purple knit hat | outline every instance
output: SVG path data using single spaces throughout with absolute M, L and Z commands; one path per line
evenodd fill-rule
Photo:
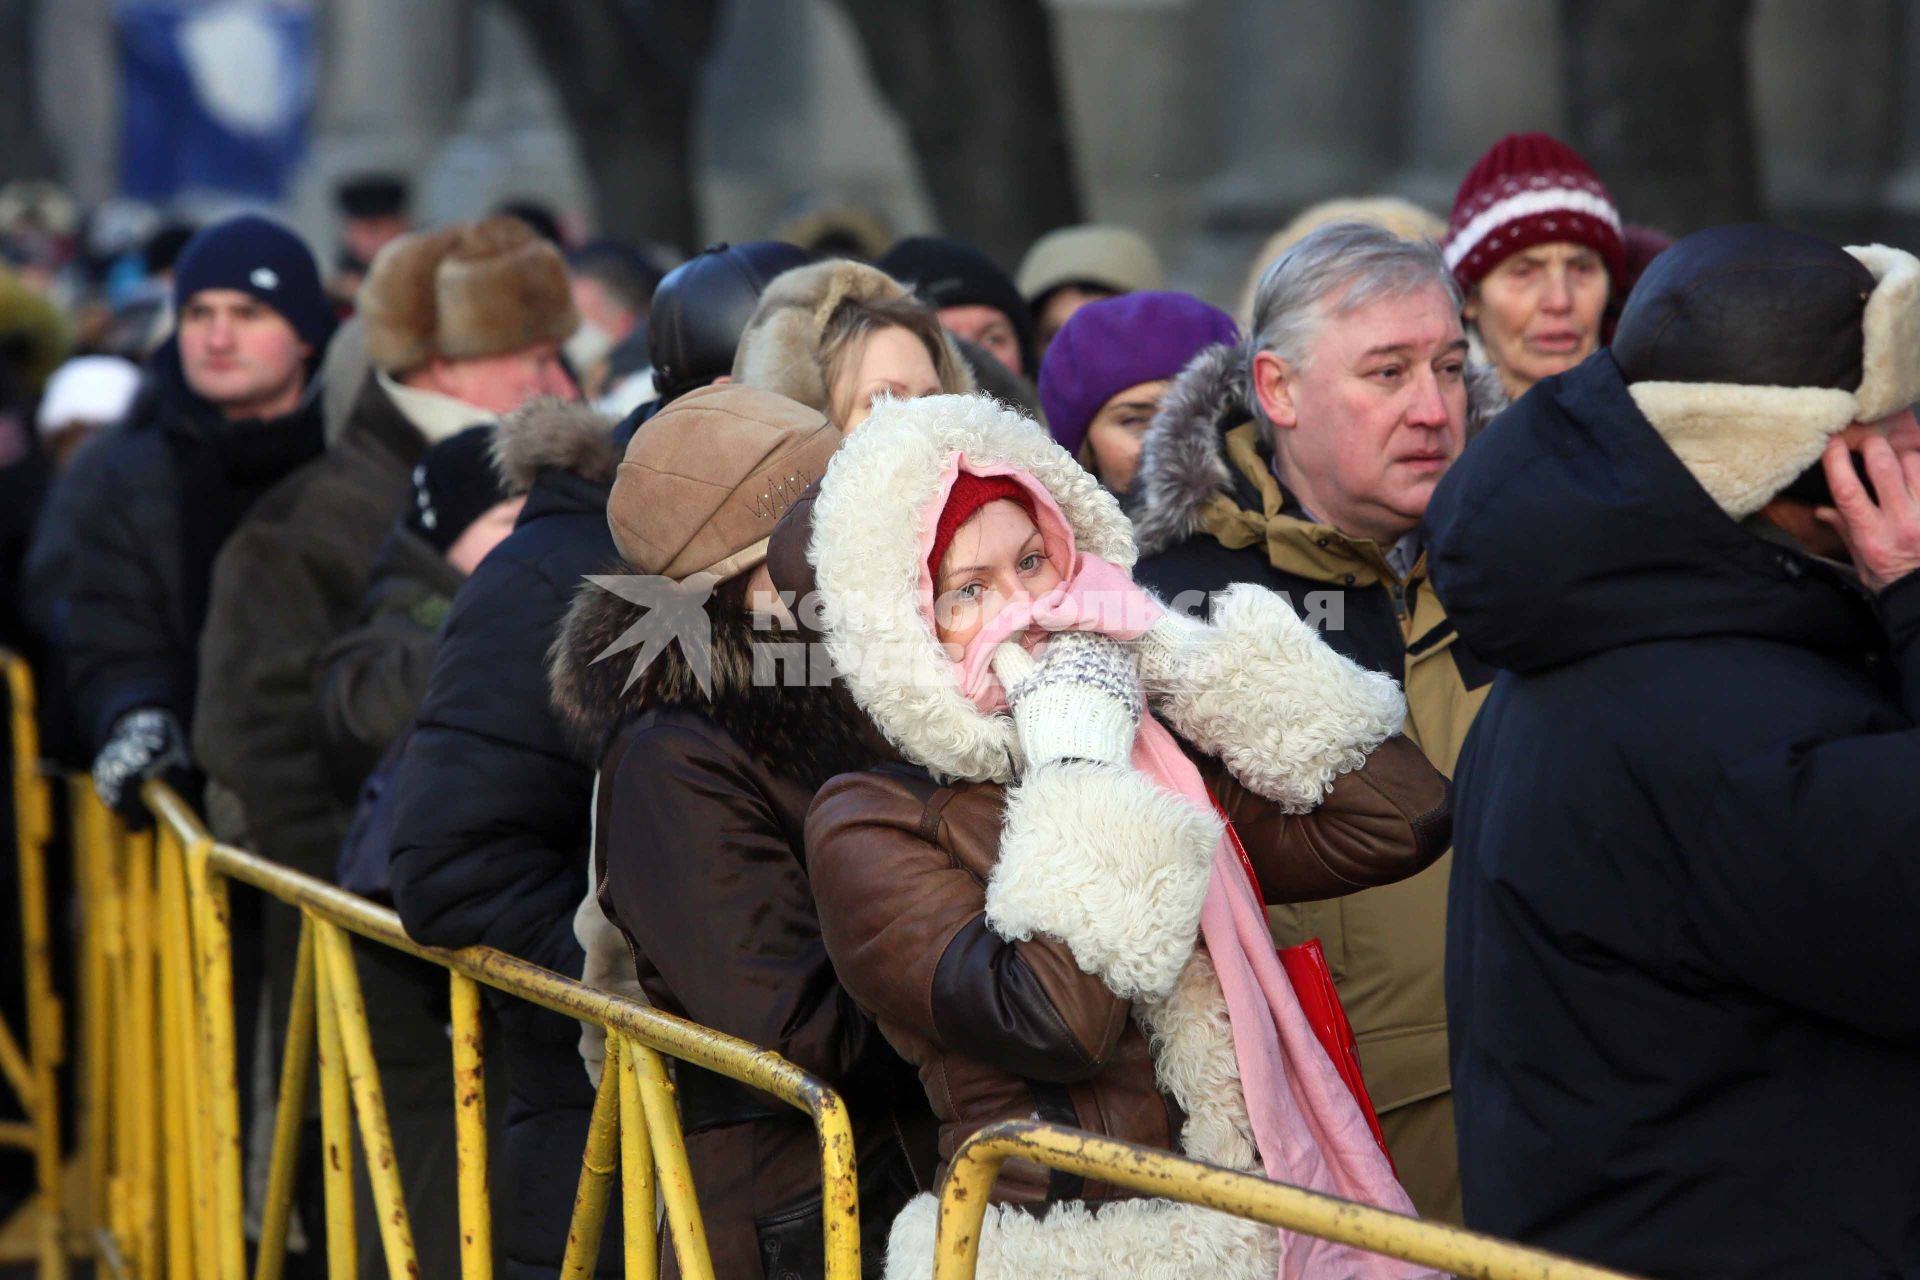
M 1236 323 L 1224 312 L 1186 293 L 1144 290 L 1089 303 L 1075 310 L 1049 347 L 1040 370 L 1038 390 L 1053 438 L 1071 453 L 1077 453 L 1097 412 L 1118 392 L 1143 383 L 1172 378 L 1206 347 L 1240 340 Z

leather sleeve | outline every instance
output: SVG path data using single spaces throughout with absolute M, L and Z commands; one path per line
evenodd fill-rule
M 1360 769 L 1338 776 L 1320 806 L 1307 814 L 1292 815 L 1239 784 L 1221 761 L 1203 757 L 1198 762 L 1207 783 L 1228 814 L 1256 872 L 1268 903 L 1314 901 L 1402 880 L 1426 868 L 1444 853 L 1451 841 L 1450 784 L 1410 740 L 1397 734 L 1380 745 Z
M 847 989 L 880 1021 L 1025 1078 L 1066 1084 L 1091 1078 L 1104 1068 L 1125 1027 L 1131 1006 L 1077 966 L 1064 943 L 1042 936 L 1013 943 L 985 926 L 985 886 L 943 847 L 945 791 L 927 798 L 903 779 L 867 772 L 839 777 L 822 789 L 809 812 L 806 837 L 809 871 L 828 952 Z

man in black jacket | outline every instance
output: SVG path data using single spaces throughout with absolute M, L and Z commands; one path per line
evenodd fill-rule
M 196 645 L 207 615 L 209 582 L 216 553 L 261 493 L 323 448 L 318 383 L 310 377 L 335 328 L 312 255 L 291 230 L 248 214 L 206 228 L 182 251 L 174 279 L 177 330 L 154 357 L 151 379 L 127 424 L 89 450 L 69 476 L 73 516 L 69 672 L 80 732 L 95 753 L 94 781 L 106 803 L 130 813 L 138 810 L 138 782 L 163 773 L 188 777 L 187 735 L 198 679 Z
M 573 933 L 573 914 L 587 883 L 592 763 L 567 735 L 549 703 L 546 655 L 581 577 L 618 565 L 605 507 L 620 453 L 608 420 L 585 408 L 544 401 L 502 421 L 496 456 L 510 492 L 527 494 L 519 523 L 461 586 L 447 620 L 422 705 L 394 782 L 399 807 L 390 873 L 395 904 L 410 934 L 423 943 L 451 947 L 485 944 L 575 978 L 582 972 L 583 952 Z M 498 1001 L 509 1090 L 495 1237 L 503 1277 L 514 1280 L 556 1275 L 563 1254 L 594 1095 L 578 1055 L 579 1023 L 520 1001 Z M 603 1274 L 619 1274 L 616 1221 L 602 1246 Z
M 1920 802 L 1920 430 L 1909 407 L 1920 395 L 1920 260 L 1883 247 L 1849 250 L 1769 227 L 1726 227 L 1684 239 L 1651 264 L 1622 316 L 1612 348 L 1535 387 L 1489 429 L 1441 483 L 1427 514 L 1435 583 L 1464 641 L 1502 670 L 1460 757 L 1445 978 L 1467 1225 L 1647 1274 L 1681 1277 L 1920 1275 L 1920 929 Z

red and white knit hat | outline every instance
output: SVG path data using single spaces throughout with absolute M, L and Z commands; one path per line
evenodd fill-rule
M 1469 289 L 1508 256 L 1536 245 L 1564 241 L 1587 245 L 1600 254 L 1613 280 L 1621 280 L 1625 262 L 1621 219 L 1611 197 L 1583 159 L 1568 146 L 1545 133 L 1511 134 L 1495 143 L 1469 172 L 1457 192 L 1441 250 L 1462 289 Z

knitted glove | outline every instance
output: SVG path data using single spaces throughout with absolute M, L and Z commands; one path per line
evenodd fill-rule
M 1207 622 L 1168 611 L 1159 617 L 1135 644 L 1135 653 L 1143 686 L 1150 695 L 1180 690 L 1188 681 L 1195 653 L 1210 642 L 1218 640 L 1219 636 Z
M 1144 707 L 1134 665 L 1123 643 L 1097 633 L 1068 631 L 1054 634 L 1040 663 L 1016 643 L 1001 643 L 991 663 L 1006 692 L 1028 769 L 1059 760 L 1077 760 L 1126 765 Z
M 125 713 L 114 724 L 107 741 L 93 761 L 92 772 L 95 789 L 104 803 L 130 821 L 144 822 L 147 814 L 139 792 L 143 781 L 171 773 L 179 776 L 191 769 L 184 730 L 171 712 L 156 708 L 145 708 Z

